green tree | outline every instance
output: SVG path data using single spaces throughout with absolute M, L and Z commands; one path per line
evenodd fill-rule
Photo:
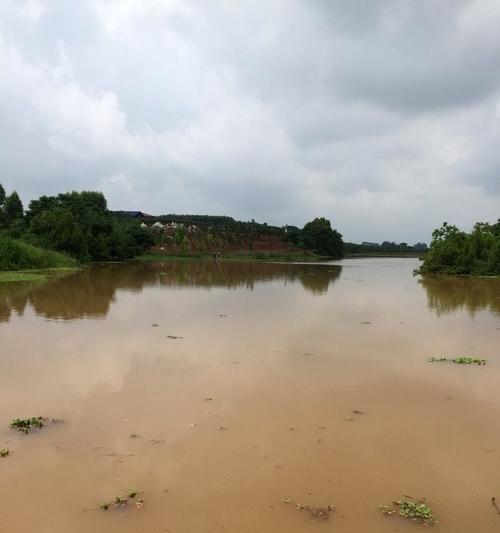
M 26 217 L 29 222 L 29 230 L 34 242 L 43 246 L 67 253 L 82 261 L 92 260 L 97 261 L 120 260 L 132 257 L 143 251 L 151 245 L 151 233 L 140 228 L 138 220 L 129 220 L 114 216 L 107 208 L 107 203 L 102 193 L 88 191 L 60 194 L 55 197 L 44 196 L 30 203 Z
M 5 218 L 6 223 L 9 225 L 14 221 L 18 219 L 22 219 L 24 215 L 23 205 L 19 196 L 17 192 L 13 190 L 12 194 L 6 197 L 3 203 L 3 211 Z
M 441 228 L 434 230 L 432 242 L 420 268 L 415 272 L 422 274 L 433 274 L 437 273 L 465 275 L 469 274 L 478 275 L 500 275 L 500 231 L 498 231 L 498 223 L 494 225 L 487 223 L 477 223 L 470 234 L 459 230 L 456 226 L 444 222 Z
M 5 190 L 2 185 L 1 183 L 0 185 L 0 229 L 4 227 L 5 223 L 5 216 L 3 212 L 3 206 L 5 199 L 6 195 Z
M 302 237 L 305 248 L 313 250 L 316 253 L 334 258 L 341 258 L 343 255 L 343 243 L 341 234 L 332 228 L 329 220 L 323 217 L 313 220 L 305 225 L 302 231 Z

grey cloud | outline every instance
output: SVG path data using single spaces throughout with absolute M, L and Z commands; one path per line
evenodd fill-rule
M 299 225 L 316 215 L 331 217 L 348 240 L 428 240 L 433 227 L 446 219 L 467 227 L 477 220 L 498 218 L 500 160 L 496 154 L 500 135 L 499 6 L 494 0 L 416 2 L 401 0 L 226 2 L 147 0 L 68 2 L 61 0 L 38 0 L 42 9 L 23 12 L 24 0 L 6 0 L 0 9 L 0 180 L 8 189 L 17 188 L 24 199 L 74 188 L 103 188 L 112 207 L 157 212 L 207 212 Z

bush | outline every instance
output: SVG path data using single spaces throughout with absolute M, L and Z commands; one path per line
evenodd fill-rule
M 438 274 L 475 275 L 500 275 L 500 221 L 493 225 L 486 223 L 476 223 L 472 232 L 468 233 L 459 230 L 456 226 L 443 223 L 441 228 L 434 230 L 432 242 L 420 268 L 415 272 L 419 274 Z
M 42 249 L 20 240 L 15 240 L 4 236 L 0 236 L 0 270 L 42 269 L 60 267 L 73 267 L 77 264 L 74 259 L 57 252 Z

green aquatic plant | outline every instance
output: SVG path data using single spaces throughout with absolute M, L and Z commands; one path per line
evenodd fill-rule
M 6 448 L 1 448 L 0 451 L 0 458 L 3 458 L 9 456 L 11 454 L 11 450 Z
M 19 431 L 26 434 L 30 433 L 33 429 L 40 429 L 44 426 L 46 422 L 46 418 L 42 417 L 31 417 L 33 418 L 21 419 L 18 418 L 13 420 L 10 424 L 11 428 Z
M 437 357 L 431 357 L 426 361 L 431 362 L 451 362 L 456 364 L 469 365 L 473 364 L 478 365 L 486 365 L 487 360 L 483 359 L 476 358 L 469 356 L 460 356 L 452 359 L 444 357 L 435 358 Z
M 437 523 L 432 508 L 423 500 L 415 500 L 408 496 L 406 496 L 401 499 L 393 502 L 393 506 L 379 505 L 379 509 L 383 514 L 388 516 L 396 514 L 403 518 L 414 521 L 426 526 L 430 526 Z
M 137 496 L 138 496 L 139 492 L 134 489 L 128 489 L 126 496 L 116 496 L 112 501 L 104 503 L 99 505 L 98 509 L 105 511 L 109 510 L 111 508 L 120 508 L 127 505 L 131 499 L 135 499 L 135 503 L 138 508 L 142 507 L 144 503 L 144 499 L 136 499 Z

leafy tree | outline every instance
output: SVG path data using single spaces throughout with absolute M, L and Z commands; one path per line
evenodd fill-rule
M 500 275 L 500 233 L 498 229 L 498 223 L 494 225 L 487 223 L 477 223 L 470 234 L 459 230 L 456 226 L 444 222 L 441 228 L 434 230 L 431 244 L 422 264 L 416 273 L 425 274 L 442 273 L 451 274 Z
M 5 216 L 3 210 L 3 206 L 5 199 L 6 195 L 5 190 L 2 185 L 1 183 L 0 186 L 0 230 L 5 224 Z
M 319 254 L 329 256 L 335 258 L 341 258 L 343 255 L 343 243 L 341 234 L 332 228 L 329 220 L 322 217 L 313 220 L 305 225 L 302 231 L 303 242 L 306 249 L 310 249 Z
M 60 194 L 55 197 L 44 196 L 30 203 L 27 218 L 29 222 L 29 232 L 35 243 L 64 252 L 82 261 L 96 261 L 121 260 L 132 257 L 143 251 L 151 245 L 152 241 L 148 231 L 139 227 L 139 221 L 113 216 L 107 208 L 106 201 L 102 193 L 89 191 Z
M 284 227 L 285 233 L 284 240 L 288 242 L 297 248 L 302 248 L 304 244 L 303 241 L 302 230 L 295 226 L 288 225 Z
M 3 203 L 3 211 L 7 225 L 11 224 L 11 223 L 17 219 L 22 219 L 24 215 L 23 205 L 19 196 L 17 192 L 13 190 L 12 194 L 6 197 Z

